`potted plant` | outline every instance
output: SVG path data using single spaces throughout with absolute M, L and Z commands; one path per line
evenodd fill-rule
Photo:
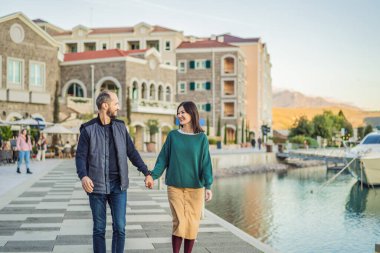
M 155 134 L 157 134 L 159 130 L 159 126 L 158 128 L 159 123 L 157 119 L 149 119 L 146 123 L 147 128 L 148 126 L 150 137 L 150 141 L 148 142 L 146 142 L 147 150 L 149 152 L 155 152 L 155 143 L 153 139 Z

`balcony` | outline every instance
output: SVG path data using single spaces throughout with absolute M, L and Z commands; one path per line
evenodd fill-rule
M 66 101 L 67 105 L 67 107 L 79 113 L 84 114 L 93 113 L 92 99 L 91 98 L 87 98 L 79 97 L 68 96 Z
M 172 102 L 159 101 L 141 100 L 133 100 L 135 101 L 131 101 L 131 111 L 135 113 L 147 113 L 162 114 L 175 115 L 176 113 L 177 108 L 177 104 Z

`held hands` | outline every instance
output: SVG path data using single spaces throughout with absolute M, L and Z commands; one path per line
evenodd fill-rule
M 206 189 L 205 192 L 205 201 L 208 202 L 212 200 L 212 195 L 213 197 L 212 191 L 210 189 Z
M 153 189 L 154 183 L 154 181 L 151 175 L 147 175 L 145 178 L 144 183 L 145 181 L 145 186 L 150 189 Z
M 82 183 L 82 188 L 88 193 L 92 193 L 93 191 L 94 185 L 92 180 L 87 176 L 86 176 L 84 177 L 83 177 L 81 181 Z

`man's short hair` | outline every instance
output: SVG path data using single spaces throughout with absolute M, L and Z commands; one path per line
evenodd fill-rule
M 97 98 L 96 101 L 97 108 L 100 110 L 103 103 L 109 103 L 111 100 L 111 92 L 107 90 L 105 90 L 101 92 L 100 93 Z

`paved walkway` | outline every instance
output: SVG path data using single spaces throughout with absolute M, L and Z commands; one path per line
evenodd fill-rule
M 36 173 L 32 175 L 16 175 L 14 165 L 0 166 L 1 186 L 9 181 L 8 193 L 0 192 L 0 252 L 28 252 L 81 253 L 92 252 L 92 220 L 87 196 L 82 189 L 76 174 L 73 160 L 48 160 L 44 162 L 33 162 L 32 167 Z M 134 253 L 141 252 L 171 252 L 171 219 L 166 192 L 161 190 L 145 190 L 142 175 L 140 177 L 133 168 L 130 173 L 130 187 L 128 191 L 127 218 L 126 252 Z M 273 252 L 270 248 L 244 233 L 206 210 L 205 219 L 201 221 L 200 231 L 193 253 L 228 252 L 240 253 L 251 252 Z M 111 246 L 112 226 L 110 214 L 108 214 L 106 239 L 108 250 Z

